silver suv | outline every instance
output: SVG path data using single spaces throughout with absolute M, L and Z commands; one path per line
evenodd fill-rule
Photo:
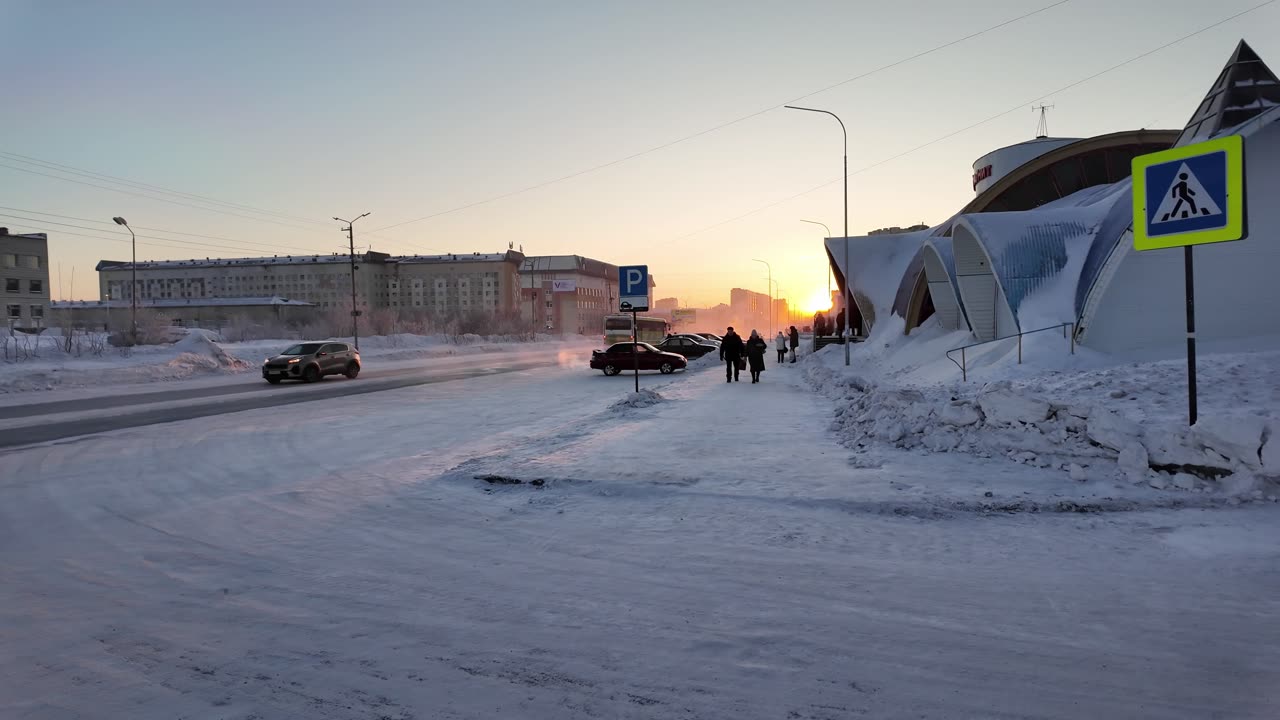
M 293 345 L 278 355 L 265 360 L 262 366 L 263 379 L 272 384 L 277 384 L 286 379 L 302 380 L 306 382 L 315 382 L 327 375 L 342 375 L 355 380 L 361 369 L 360 353 L 347 343 L 328 342 L 323 343 L 301 343 Z

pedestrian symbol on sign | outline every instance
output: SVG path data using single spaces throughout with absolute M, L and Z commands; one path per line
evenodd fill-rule
M 1182 163 L 1172 185 L 1164 196 L 1151 222 L 1155 224 L 1178 220 L 1183 220 L 1193 217 L 1208 217 L 1222 214 L 1221 208 L 1215 203 L 1213 198 L 1186 163 Z

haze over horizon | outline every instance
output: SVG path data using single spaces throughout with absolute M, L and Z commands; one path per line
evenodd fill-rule
M 1082 0 L 998 0 L 970 8 L 933 0 L 909 4 L 809 2 L 772 6 L 723 2 L 675 3 L 382 3 L 353 15 L 347 3 L 231 3 L 216 6 L 141 2 L 114 4 L 0 1 L 0 21 L 10 32 L 0 51 L 9 79 L 0 163 L 0 224 L 16 232 L 47 232 L 55 299 L 97 298 L 96 261 L 129 257 L 128 236 L 110 222 L 121 214 L 139 230 L 139 259 L 345 252 L 345 236 L 330 218 L 372 213 L 356 226 L 359 245 L 390 253 L 494 252 L 514 243 L 530 254 L 580 254 L 618 264 L 648 263 L 658 284 L 654 295 L 701 307 L 726 302 L 732 286 L 767 291 L 761 259 L 769 260 L 784 297 L 804 307 L 827 285 L 821 229 L 799 220 L 816 220 L 841 233 L 840 132 L 831 118 L 779 108 L 794 101 L 839 113 L 849 129 L 850 233 L 944 220 L 972 197 L 971 164 L 988 151 L 1034 137 L 1036 102 L 1049 103 L 1049 134 L 1077 138 L 1132 128 L 1182 127 L 1241 37 L 1272 65 L 1280 62 L 1280 38 L 1258 31 L 1280 20 L 1276 4 L 1250 0 L 1214 3 Z M 1122 63 L 1254 7 L 1259 8 L 1133 62 Z M 843 82 L 950 43 L 955 44 L 849 82 Z M 126 186 L 86 170 L 153 186 Z

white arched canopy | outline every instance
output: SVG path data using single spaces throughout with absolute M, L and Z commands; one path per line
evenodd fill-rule
M 956 287 L 953 283 L 951 273 L 948 266 L 954 263 L 950 256 L 950 239 L 936 238 L 925 243 L 923 250 L 924 271 L 929 293 L 940 325 L 946 329 L 957 330 L 965 326 L 965 321 Z M 935 242 L 947 240 L 946 257 Z
M 971 224 L 962 217 L 953 228 L 953 245 L 955 260 L 957 288 L 972 330 L 977 340 L 986 341 L 1017 333 L 1017 323 L 993 269 L 991 260 Z

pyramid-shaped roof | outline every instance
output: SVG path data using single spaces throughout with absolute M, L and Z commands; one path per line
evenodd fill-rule
M 1174 146 L 1179 146 L 1206 139 L 1221 131 L 1235 127 L 1267 110 L 1280 104 L 1280 80 L 1242 39 L 1231 57 L 1189 121 Z

